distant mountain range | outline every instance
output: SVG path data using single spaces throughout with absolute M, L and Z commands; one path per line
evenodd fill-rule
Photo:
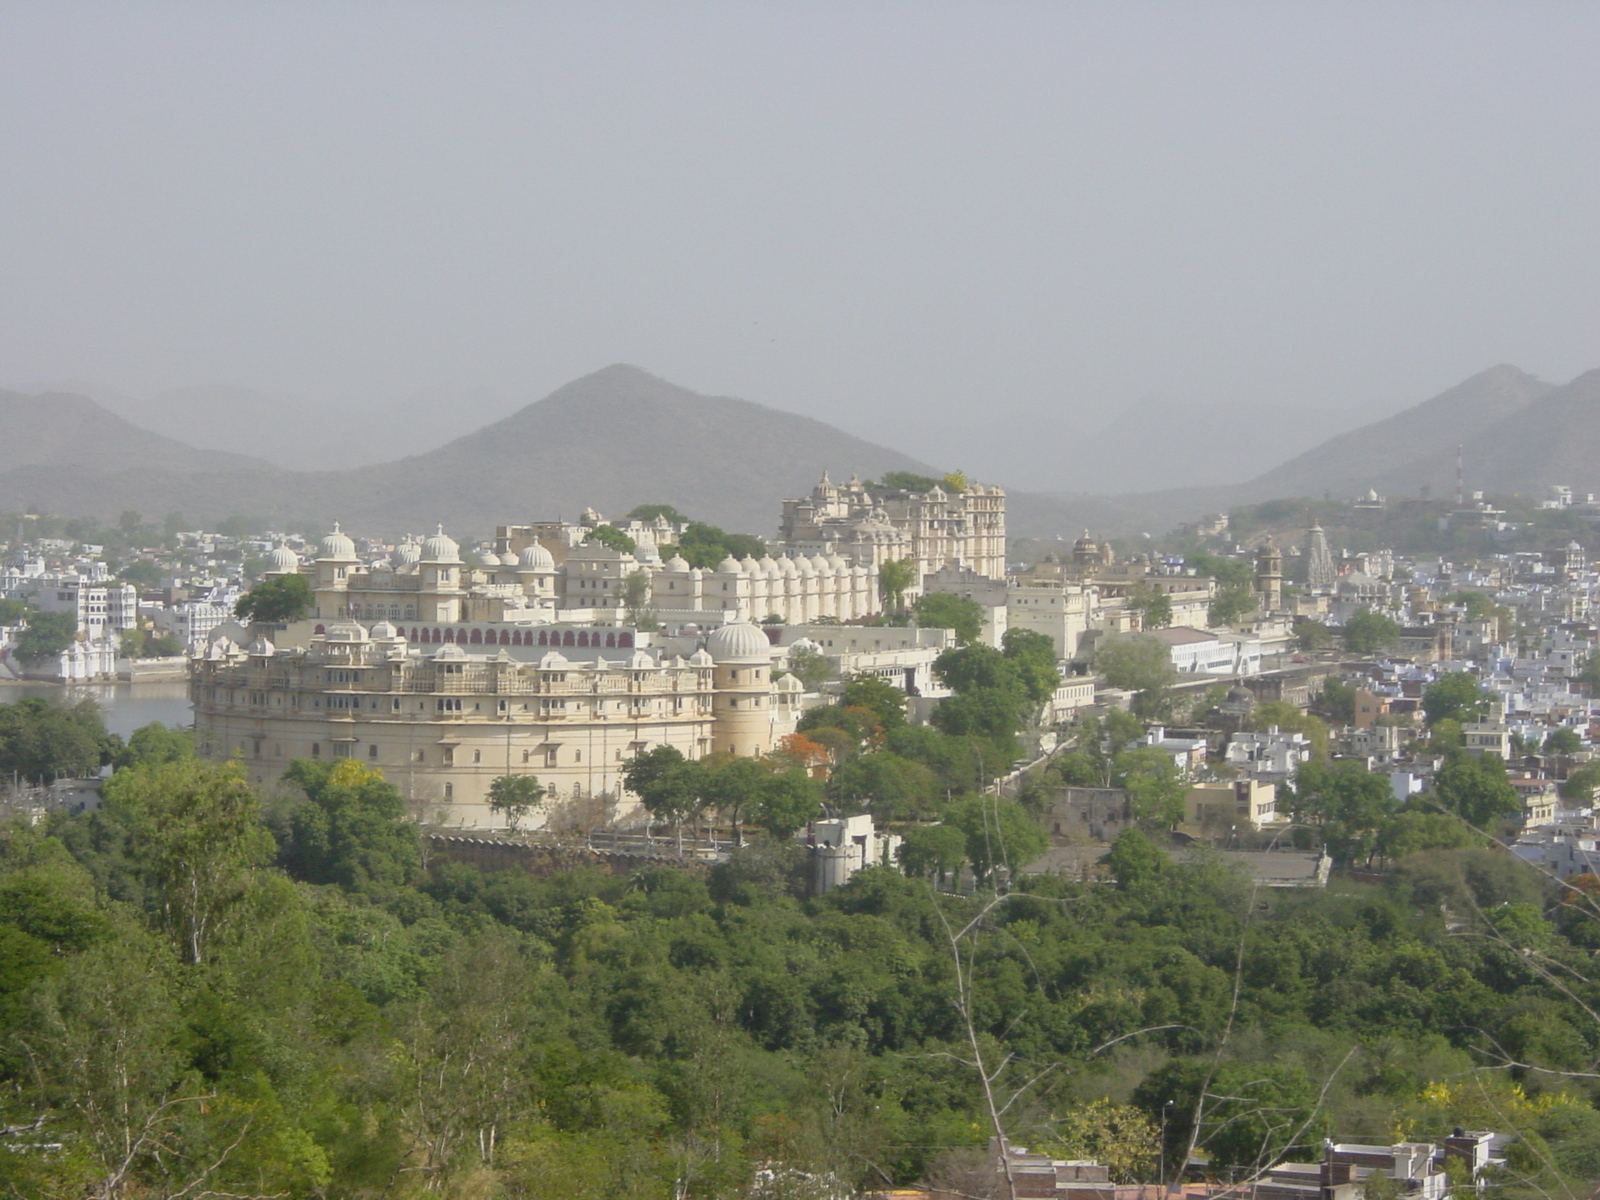
M 586 505 L 614 515 L 646 502 L 662 502 L 727 528 L 771 534 L 782 499 L 807 492 L 823 471 L 873 478 L 893 469 L 935 474 L 972 460 L 932 464 L 809 418 L 733 398 L 700 396 L 633 367 L 616 365 L 584 377 L 505 417 L 438 445 L 438 432 L 461 424 L 471 405 L 453 406 L 441 397 L 424 428 L 435 448 L 401 459 L 342 470 L 288 471 L 247 455 L 204 449 L 142 429 L 82 395 L 0 393 L 0 507 L 112 518 L 130 507 L 153 517 L 175 511 L 198 523 L 245 515 L 273 523 L 342 521 L 352 529 L 391 535 L 444 523 L 457 534 L 485 536 L 499 523 L 574 516 Z M 1386 494 L 1414 494 L 1425 485 L 1442 497 L 1453 487 L 1456 444 L 1462 444 L 1468 490 L 1539 492 L 1553 482 L 1600 492 L 1600 370 L 1559 388 L 1503 364 L 1392 417 L 1335 435 L 1243 484 L 1110 495 L 1019 491 L 1002 472 L 971 472 L 982 480 L 1008 487 L 1011 532 L 1024 536 L 1075 536 L 1082 527 L 1109 534 L 1156 533 L 1206 512 L 1278 496 L 1354 496 L 1372 487 Z M 174 400 L 171 419 L 192 428 L 205 421 L 206 393 Z M 1094 447 L 1092 441 L 1058 447 L 1066 478 Z M 1149 429 L 1128 428 L 1118 442 L 1132 454 Z M 1235 429 L 1235 444 L 1248 446 L 1253 432 L 1248 423 Z M 348 421 L 343 433 L 357 437 L 366 422 Z M 227 409 L 242 398 L 214 396 Z

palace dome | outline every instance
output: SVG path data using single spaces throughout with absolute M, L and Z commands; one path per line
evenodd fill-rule
M 246 653 L 253 657 L 271 657 L 277 652 L 273 643 L 263 636 L 258 636 L 246 646 Z
M 332 531 L 321 541 L 321 559 L 352 560 L 356 559 L 356 549 L 352 540 L 342 532 L 337 521 Z
M 706 648 L 713 660 L 718 662 L 751 659 L 770 659 L 771 644 L 765 633 L 755 625 L 748 623 L 737 623 L 719 627 L 708 637 Z
M 683 572 L 689 570 L 689 563 L 679 554 L 675 553 L 673 557 L 666 562 L 665 567 L 668 571 L 678 572 Z
M 730 554 L 719 563 L 715 571 L 719 574 L 725 574 L 740 575 L 743 573 L 739 562 Z
M 425 540 L 422 546 L 420 561 L 432 563 L 460 563 L 459 545 L 444 532 L 442 524 L 437 527 L 436 533 Z
M 367 632 L 362 626 L 353 622 L 341 622 L 328 625 L 325 636 L 326 642 L 341 643 L 363 643 L 369 640 Z
M 286 546 L 280 545 L 269 553 L 268 557 L 269 565 L 269 573 L 285 574 L 298 572 L 300 565 L 300 560 L 297 554 Z
M 408 541 L 398 546 L 391 556 L 391 562 L 397 567 L 402 567 L 414 565 L 420 560 L 420 549 L 414 541 Z
M 519 557 L 519 566 L 523 569 L 538 571 L 549 571 L 555 569 L 555 563 L 552 555 L 541 543 L 534 542 L 522 550 Z
M 398 629 L 391 623 L 386 620 L 380 620 L 372 626 L 370 632 L 371 637 L 376 640 L 394 640 L 400 637 Z
M 508 551 L 498 558 L 499 565 L 510 567 L 517 567 L 520 563 L 519 556 L 514 553 Z

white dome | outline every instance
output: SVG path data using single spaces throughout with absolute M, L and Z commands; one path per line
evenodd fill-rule
M 738 561 L 731 556 L 731 553 L 719 563 L 716 569 L 717 574 L 727 574 L 738 575 L 742 574 L 742 570 Z
M 442 524 L 437 527 L 436 533 L 425 540 L 422 546 L 420 561 L 435 563 L 460 563 L 459 545 L 444 532 Z
M 706 648 L 713 660 L 719 662 L 752 659 L 768 660 L 771 656 L 771 644 L 765 633 L 753 624 L 737 623 L 723 626 L 714 631 L 707 640 Z
M 288 574 L 298 572 L 300 565 L 300 560 L 297 554 L 286 546 L 280 545 L 268 553 L 269 573 Z
M 367 632 L 362 626 L 353 622 L 343 622 L 329 625 L 325 635 L 326 641 L 342 643 L 362 643 L 369 640 Z
M 769 579 L 780 578 L 782 573 L 776 561 L 770 555 L 766 555 L 758 562 L 763 574 Z
M 371 627 L 370 633 L 372 638 L 378 640 L 394 640 L 400 637 L 399 632 L 395 626 L 388 621 L 384 620 L 376 623 Z
M 660 554 L 655 542 L 648 534 L 642 533 L 635 540 L 634 558 L 643 562 L 660 562 Z
M 786 556 L 778 560 L 779 572 L 785 577 L 795 577 L 799 575 L 799 571 L 794 559 Z
M 522 550 L 519 557 L 519 564 L 523 569 L 548 571 L 556 569 L 553 557 L 547 549 L 538 542 L 534 542 Z
M 504 554 L 499 556 L 498 560 L 500 565 L 510 567 L 515 567 L 520 565 L 520 560 L 517 554 L 508 551 Z
M 802 577 L 813 577 L 817 574 L 816 569 L 811 559 L 805 556 L 801 556 L 797 561 L 795 565 L 796 573 Z
M 673 557 L 667 561 L 665 565 L 666 569 L 675 572 L 683 572 L 689 570 L 689 563 L 679 554 L 675 553 Z
M 820 574 L 827 573 L 830 568 L 826 559 L 819 554 L 811 557 L 810 561 L 814 569 Z
M 247 655 L 255 657 L 271 657 L 277 652 L 274 644 L 263 636 L 258 636 L 247 645 L 246 650 Z
M 420 548 L 415 542 L 407 541 L 396 548 L 391 557 L 393 564 L 398 567 L 414 565 L 420 560 Z
M 341 532 L 339 524 L 335 523 L 333 530 L 321 541 L 321 559 L 348 560 L 356 559 L 356 549 L 352 540 Z
M 827 565 L 836 573 L 842 573 L 848 570 L 849 564 L 841 557 L 837 553 L 832 553 L 826 559 Z
M 791 653 L 797 651 L 820 651 L 821 648 L 819 644 L 809 638 L 803 637 L 790 644 L 788 648 Z
M 465 659 L 468 655 L 456 644 L 444 644 L 433 656 L 435 660 L 443 660 L 452 661 Z

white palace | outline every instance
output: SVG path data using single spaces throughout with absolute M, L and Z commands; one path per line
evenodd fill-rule
M 693 759 L 713 752 L 764 755 L 795 727 L 804 700 L 794 677 L 772 678 L 788 652 L 762 624 L 848 623 L 876 615 L 879 606 L 875 544 L 907 556 L 913 539 L 874 528 L 853 532 L 837 517 L 829 539 L 698 569 L 676 555 L 663 560 L 656 546 L 683 531 L 666 522 L 618 524 L 636 543 L 630 553 L 587 539 L 600 518 L 587 512 L 584 525 L 502 526 L 490 560 L 469 566 L 444 530 L 373 559 L 336 527 L 308 563 L 283 546 L 272 552 L 270 575 L 307 575 L 316 597 L 313 615 L 291 624 L 247 631 L 233 623 L 221 626 L 191 664 L 191 694 L 202 753 L 242 760 L 253 783 L 270 785 L 294 759 L 355 759 L 378 768 L 436 820 L 475 828 L 504 824 L 488 810 L 487 789 L 498 775 L 532 773 L 550 790 L 551 801 L 535 819 L 587 824 L 628 821 L 636 812 L 619 779 L 627 759 L 654 746 L 671 744 Z M 975 561 L 947 530 L 950 553 L 933 568 Z M 984 501 L 997 503 L 1003 548 L 1003 501 L 996 488 Z M 861 517 L 876 527 L 881 513 Z

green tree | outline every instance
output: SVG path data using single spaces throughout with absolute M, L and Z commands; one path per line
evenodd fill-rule
M 0 774 L 13 775 L 39 784 L 63 777 L 83 777 L 97 774 L 100 767 L 111 760 L 119 745 L 107 734 L 97 705 L 89 699 L 72 705 L 55 704 L 39 698 L 26 698 L 10 705 L 0 705 Z
M 1048 838 L 1030 814 L 1014 801 L 990 795 L 980 795 L 956 802 L 948 811 L 946 821 L 962 831 L 966 838 L 966 857 L 979 879 L 989 880 L 997 867 L 1008 867 L 1014 875 L 1043 854 L 1049 845 Z
M 1185 555 L 1185 566 L 1193 570 L 1195 575 L 1215 579 L 1220 587 L 1250 588 L 1254 580 L 1254 565 L 1250 559 L 1218 556 L 1201 552 Z
M 1333 643 L 1334 633 L 1324 622 L 1309 618 L 1296 618 L 1293 629 L 1297 647 L 1301 650 L 1314 653 L 1328 649 Z
M 1353 613 L 1345 622 L 1342 632 L 1345 647 L 1350 653 L 1367 655 L 1381 653 L 1394 647 L 1398 640 L 1400 629 L 1397 623 L 1387 615 L 1368 608 L 1362 608 Z
M 1129 828 L 1119 834 L 1102 860 L 1119 889 L 1126 890 L 1138 887 L 1153 880 L 1167 871 L 1171 864 L 1169 857 L 1138 828 Z
M 1258 600 L 1252 587 L 1231 585 L 1219 590 L 1212 599 L 1208 609 L 1208 623 L 1213 626 L 1234 624 L 1258 608 Z
M 1550 733 L 1543 743 L 1543 753 L 1553 755 L 1570 755 L 1578 753 L 1583 747 L 1582 738 L 1575 729 L 1563 726 Z
M 1120 752 L 1114 761 L 1113 784 L 1125 790 L 1134 817 L 1142 823 L 1159 828 L 1170 828 L 1182 821 L 1188 786 L 1171 755 L 1154 747 L 1137 747 Z
M 885 489 L 924 493 L 940 485 L 940 479 L 907 471 L 892 471 L 884 474 L 881 487 Z
M 651 576 L 646 570 L 633 570 L 624 578 L 620 596 L 625 609 L 627 623 L 638 629 L 654 629 L 657 625 L 654 609 L 650 607 L 651 589 Z
M 1019 704 L 1024 700 L 1026 693 L 1012 661 L 999 649 L 982 644 L 944 650 L 935 660 L 932 668 L 937 679 L 959 695 L 971 695 L 981 692 L 1001 693 L 1011 697 Z
M 924 815 L 934 806 L 940 795 L 939 780 L 929 767 L 886 751 L 856 757 L 840 763 L 830 775 L 828 791 L 835 801 L 844 804 L 864 802 L 869 811 L 880 821 L 895 821 L 911 819 Z
M 290 574 L 267 579 L 258 584 L 236 602 L 235 614 L 246 621 L 265 624 L 286 623 L 302 619 L 315 605 L 315 597 L 309 580 L 304 575 Z
M 1497 755 L 1485 754 L 1477 757 L 1458 750 L 1452 753 L 1435 777 L 1432 791 L 1442 806 L 1478 829 L 1489 829 L 1497 819 L 1518 816 L 1522 809 L 1520 798 L 1508 779 L 1504 763 Z
M 1327 725 L 1316 716 L 1284 701 L 1273 701 L 1259 705 L 1253 710 L 1247 723 L 1248 728 L 1253 731 L 1262 732 L 1274 727 L 1285 733 L 1300 733 L 1305 736 L 1315 759 L 1324 761 L 1329 757 L 1330 739 Z
M 808 646 L 790 647 L 787 657 L 788 670 L 803 686 L 807 692 L 817 691 L 832 675 L 832 666 L 828 659 L 821 651 Z
M 1002 636 L 1003 655 L 1029 699 L 1036 704 L 1042 704 L 1050 700 L 1061 683 L 1061 678 L 1053 641 L 1046 635 L 1023 629 L 1008 629 Z
M 532 775 L 508 775 L 496 777 L 491 783 L 488 794 L 490 811 L 504 817 L 508 828 L 514 831 L 531 812 L 543 804 L 548 790 Z
M 637 506 L 627 514 L 628 519 L 641 522 L 652 522 L 662 518 L 673 524 L 686 524 L 690 519 L 671 504 L 656 504 L 642 504 Z
M 0 598 L 0 626 L 6 626 L 10 627 L 25 624 L 30 608 L 23 600 Z
M 846 683 L 841 696 L 841 705 L 847 708 L 866 708 L 877 717 L 882 729 L 889 730 L 905 724 L 907 697 L 905 692 L 877 676 L 863 672 L 853 675 Z
M 1127 601 L 1128 607 L 1141 614 L 1141 628 L 1152 630 L 1170 627 L 1174 616 L 1170 595 L 1160 588 L 1141 583 L 1130 589 Z
M 721 813 L 734 829 L 736 842 L 743 845 L 742 826 L 746 817 L 762 798 L 770 770 L 760 760 L 719 754 L 702 760 L 701 795 L 707 807 Z
M 300 788 L 306 799 L 289 805 L 279 821 L 279 861 L 294 876 L 312 884 L 335 884 L 349 890 L 393 889 L 411 880 L 420 868 L 421 858 L 416 827 L 406 816 L 404 801 L 396 788 L 379 772 L 351 758 L 330 763 L 296 759 L 284 774 L 285 781 Z
M 1430 724 L 1446 718 L 1467 722 L 1480 720 L 1487 709 L 1490 698 L 1483 690 L 1476 677 L 1465 671 L 1446 674 L 1426 688 L 1423 695 L 1423 709 Z
M 897 852 L 902 868 L 909 877 L 920 878 L 935 876 L 940 883 L 958 870 L 965 859 L 967 836 L 960 828 L 946 824 L 913 827 L 905 832 L 902 843 Z
M 916 561 L 911 558 L 897 560 L 888 560 L 880 565 L 878 575 L 879 592 L 883 602 L 883 610 L 888 613 L 902 612 L 905 607 L 905 594 L 917 581 Z
M 588 531 L 584 538 L 584 542 L 594 542 L 625 554 L 632 554 L 636 549 L 636 544 L 633 538 L 616 526 L 601 524 Z
M 1331 855 L 1345 865 L 1369 859 L 1377 850 L 1379 835 L 1398 807 L 1386 778 L 1369 771 L 1359 763 L 1349 760 L 1331 763 L 1315 760 L 1299 765 L 1288 793 L 1288 807 L 1295 818 L 1321 827 L 1323 839 Z
M 205 960 L 209 942 L 223 924 L 242 909 L 253 871 L 270 861 L 273 842 L 260 822 L 257 801 L 237 764 L 207 764 L 191 758 L 140 765 L 115 772 L 103 789 L 103 800 L 112 817 L 130 832 L 132 856 L 139 872 L 160 898 L 163 921 L 185 960 L 194 965 Z
M 195 738 L 192 729 L 167 726 L 159 722 L 152 722 L 137 729 L 131 734 L 126 745 L 113 758 L 113 764 L 118 770 L 142 765 L 173 762 L 196 758 Z
M 30 613 L 26 619 L 26 625 L 16 642 L 17 657 L 24 663 L 31 666 L 55 659 L 76 640 L 77 625 L 74 614 L 63 612 L 35 612 Z
M 768 774 L 762 782 L 751 812 L 752 820 L 772 838 L 787 838 L 817 817 L 821 811 L 822 786 L 802 768 L 791 769 Z
M 983 608 L 973 599 L 952 593 L 930 592 L 919 597 L 913 606 L 913 613 L 919 626 L 927 628 L 942 628 L 954 631 L 959 645 L 968 645 L 977 641 L 981 636 L 983 620 Z
M 640 798 L 640 802 L 653 819 L 670 823 L 677 834 L 681 851 L 681 831 L 683 822 L 697 819 L 705 805 L 702 795 L 703 773 L 699 764 L 689 760 L 674 746 L 660 745 L 637 754 L 624 765 L 623 777 L 626 787 Z
M 1355 688 L 1336 677 L 1330 676 L 1324 681 L 1323 688 L 1312 705 L 1318 713 L 1337 725 L 1352 725 L 1355 720 Z
M 1158 717 L 1167 706 L 1169 689 L 1176 678 L 1166 643 L 1143 634 L 1104 640 L 1096 647 L 1095 666 L 1109 686 L 1138 693 L 1134 705 L 1136 714 L 1150 718 Z

